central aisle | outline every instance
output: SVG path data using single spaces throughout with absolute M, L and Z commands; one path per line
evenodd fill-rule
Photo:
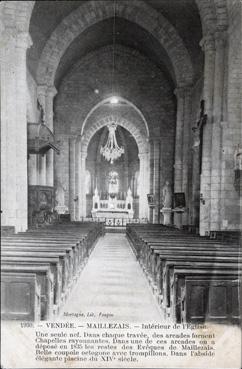
M 161 314 L 149 288 L 148 284 L 140 267 L 126 238 L 125 234 L 110 233 L 99 239 L 90 257 L 62 311 L 62 319 L 68 319 L 69 314 L 79 313 L 84 315 L 83 318 L 91 319 L 87 314 L 93 313 L 92 319 L 105 318 L 102 314 L 111 314 L 110 319 L 117 321 L 135 322 L 146 321 L 161 322 Z M 68 313 L 68 317 L 65 313 Z

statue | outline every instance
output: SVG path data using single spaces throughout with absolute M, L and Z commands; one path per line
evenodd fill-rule
M 111 171 L 109 174 L 109 181 L 108 192 L 111 196 L 118 193 L 119 189 L 119 186 L 118 173 L 114 171 Z
M 162 197 L 163 207 L 166 208 L 171 208 L 172 206 L 172 192 L 171 187 L 169 183 L 169 181 L 166 181 L 164 186 L 162 190 Z
M 242 170 L 242 149 L 239 143 L 236 147 L 234 154 L 234 170 Z

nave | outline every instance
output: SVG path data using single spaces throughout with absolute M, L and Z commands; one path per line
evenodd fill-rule
M 107 233 L 103 223 L 87 222 L 63 222 L 48 227 L 17 234 L 10 234 L 2 238 L 1 280 L 2 288 L 2 320 L 25 320 L 34 321 L 76 317 L 85 318 L 107 318 L 106 314 L 111 314 L 108 318 L 132 321 L 165 321 L 196 323 L 210 322 L 215 323 L 240 324 L 239 282 L 241 275 L 242 260 L 239 247 L 240 232 L 217 232 L 213 237 L 201 237 L 188 231 L 158 224 L 139 224 L 131 223 L 126 225 L 126 235 L 119 233 Z
M 153 321 L 157 322 L 161 321 L 161 313 L 148 285 L 147 281 L 142 270 L 139 265 L 124 233 L 108 233 L 99 239 L 77 283 L 63 308 L 61 319 L 69 319 L 77 313 L 82 313 L 81 319 L 108 320 L 127 322 Z M 89 316 L 92 312 L 95 316 Z M 69 315 L 64 315 L 66 311 Z

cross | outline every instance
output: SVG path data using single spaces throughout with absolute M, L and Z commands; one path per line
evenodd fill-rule
M 202 167 L 202 157 L 203 139 L 203 129 L 207 121 L 207 114 L 204 114 L 205 108 L 205 101 L 203 100 L 201 100 L 200 107 L 200 116 L 196 126 L 192 128 L 193 132 L 197 132 L 198 130 L 199 136 L 199 172 L 201 175 Z

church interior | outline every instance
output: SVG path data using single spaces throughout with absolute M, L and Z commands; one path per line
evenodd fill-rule
M 211 321 L 216 323 L 241 324 L 239 293 L 242 260 L 240 252 L 242 151 L 242 130 L 241 95 L 242 81 L 241 32 L 242 2 L 237 0 L 70 0 L 66 1 L 2 1 L 0 11 L 1 41 L 1 200 L 2 258 L 1 264 L 2 318 L 8 320 L 49 320 L 62 316 L 63 310 L 71 312 L 80 309 L 101 309 L 106 299 L 110 298 L 110 309 L 128 319 L 169 319 L 175 322 L 198 322 Z M 108 287 L 119 290 L 119 311 Z M 110 273 L 111 283 L 102 277 L 103 269 Z M 92 305 L 94 292 L 100 297 L 96 306 Z M 136 296 L 135 304 L 130 300 L 131 311 L 126 308 L 132 295 Z M 88 285 L 94 285 L 98 285 L 89 291 Z M 97 273 L 92 275 L 91 264 Z

